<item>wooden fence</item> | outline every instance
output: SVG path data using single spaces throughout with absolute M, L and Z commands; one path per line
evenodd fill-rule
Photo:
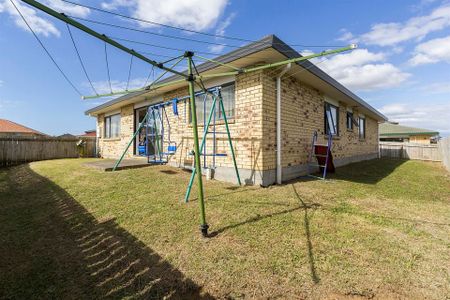
M 441 139 L 438 143 L 438 144 L 441 154 L 443 164 L 450 173 L 450 137 L 446 137 L 448 138 Z
M 90 137 L 82 138 L 84 142 L 82 145 L 77 145 L 81 138 L 66 138 L 44 137 L 3 136 L 0 139 L 0 166 L 7 166 L 14 165 L 26 162 L 51 159 L 62 158 L 95 157 L 95 138 Z
M 416 160 L 435 161 L 442 161 L 442 154 L 437 144 L 424 145 L 420 144 L 406 143 L 380 142 L 379 146 L 380 148 L 380 156 L 384 158 L 410 159 Z

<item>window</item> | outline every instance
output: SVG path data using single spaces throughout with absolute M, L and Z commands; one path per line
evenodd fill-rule
M 353 130 L 353 113 L 351 112 L 347 112 L 346 125 L 348 130 Z
M 215 109 L 216 120 L 223 120 L 225 112 L 227 119 L 234 118 L 235 114 L 235 86 L 234 84 L 235 83 L 221 86 L 221 93 L 224 107 L 225 111 L 222 111 L 217 98 Z M 197 95 L 195 101 L 196 101 L 197 121 L 198 124 L 202 124 L 207 121 L 211 108 L 213 99 L 211 95 L 208 94 L 205 100 L 205 94 L 200 94 L 202 95 Z M 190 114 L 189 122 L 193 121 Z
M 235 115 L 235 86 L 234 84 L 230 84 L 222 87 L 221 92 L 222 97 L 225 110 L 225 114 L 227 118 L 233 118 Z M 224 112 L 223 112 L 221 108 L 220 107 L 218 117 L 219 119 L 223 119 Z
M 119 137 L 120 131 L 120 114 L 116 114 L 109 116 L 105 117 L 105 135 L 104 133 L 105 138 L 115 138 Z
M 366 125 L 365 118 L 361 117 L 359 117 L 359 138 L 361 139 L 365 139 L 365 135 Z
M 331 134 L 332 135 L 339 135 L 339 114 L 338 107 L 335 106 L 329 103 L 325 102 L 324 113 L 324 120 L 325 134 L 327 135 Z

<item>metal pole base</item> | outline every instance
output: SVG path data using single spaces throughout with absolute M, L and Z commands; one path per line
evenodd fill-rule
M 200 224 L 200 229 L 203 237 L 208 237 L 208 231 L 209 225 L 207 224 L 202 224 L 201 226 Z

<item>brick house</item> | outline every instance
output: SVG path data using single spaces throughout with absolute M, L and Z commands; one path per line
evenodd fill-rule
M 307 170 L 307 161 L 313 133 L 317 131 L 322 142 L 327 140 L 325 109 L 329 110 L 337 120 L 332 152 L 336 166 L 340 166 L 353 162 L 376 158 L 378 154 L 378 123 L 386 121 L 386 117 L 310 62 L 302 61 L 293 65 L 281 76 L 281 69 L 270 69 L 241 74 L 235 76 L 215 78 L 204 82 L 207 88 L 219 86 L 222 90 L 226 112 L 218 112 L 217 131 L 224 130 L 224 125 L 220 121 L 220 114 L 226 113 L 230 122 L 230 129 L 237 162 L 241 177 L 246 184 L 270 185 L 276 181 L 277 167 L 281 170 L 281 180 L 288 180 L 305 174 Z M 188 95 L 187 82 L 160 88 L 153 91 L 141 91 L 128 94 L 88 110 L 86 114 L 97 118 L 97 127 L 100 155 L 105 158 L 118 158 L 126 146 L 144 115 L 148 106 Z M 274 62 L 300 56 L 297 52 L 272 34 L 260 40 L 219 57 L 216 60 L 238 67 L 245 67 Z M 168 164 L 178 167 L 191 167 L 193 162 L 190 152 L 193 148 L 192 131 L 189 114 L 189 105 L 187 101 L 178 103 L 178 115 L 170 109 L 166 109 L 170 123 L 171 139 L 177 143 L 177 150 L 169 159 Z M 217 137 L 215 148 L 217 152 L 228 154 L 228 156 L 215 157 L 215 179 L 235 182 L 233 165 L 226 137 Z M 277 98 L 281 105 L 280 113 L 281 169 L 277 164 Z M 198 66 L 199 73 L 214 73 L 228 71 L 224 67 L 208 62 Z M 125 156 L 132 157 L 138 155 L 139 134 Z M 198 102 L 199 111 L 199 135 L 203 131 L 201 113 L 202 102 Z M 181 78 L 175 75 L 163 81 L 168 82 Z M 211 152 L 211 142 L 207 140 L 206 150 Z M 281 86 L 278 98 L 276 88 L 278 80 Z M 211 164 L 213 157 L 207 157 L 206 166 Z

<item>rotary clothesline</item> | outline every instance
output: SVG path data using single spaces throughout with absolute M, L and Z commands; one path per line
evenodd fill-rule
M 202 81 L 204 79 L 227 76 L 231 76 L 285 65 L 327 55 L 334 54 L 350 50 L 355 49 L 357 45 L 352 45 L 334 50 L 324 51 L 320 53 L 290 59 L 255 67 L 243 68 L 239 68 L 226 63 L 202 57 L 199 58 L 215 63 L 219 66 L 224 66 L 233 69 L 233 71 L 208 74 L 200 74 L 196 69 L 193 59 L 195 54 L 191 51 L 186 51 L 172 67 L 168 67 L 163 63 L 159 63 L 103 34 L 101 34 L 67 16 L 63 13 L 60 13 L 34 0 L 22 0 L 22 1 L 64 22 L 68 27 L 70 25 L 102 41 L 131 55 L 129 72 L 126 91 L 98 95 L 92 84 L 92 88 L 97 95 L 93 96 L 84 97 L 84 99 L 131 93 L 137 91 L 151 91 L 164 86 L 168 86 L 177 84 L 188 81 L 190 107 L 194 146 L 194 166 L 186 197 L 188 199 L 191 186 L 196 175 L 198 182 L 198 189 L 200 212 L 200 229 L 203 236 L 207 236 L 209 227 L 206 221 L 206 217 L 204 199 L 200 155 L 204 149 L 208 132 L 208 128 L 212 117 L 216 112 L 212 109 L 208 118 L 208 125 L 204 129 L 201 149 L 199 143 L 196 103 L 194 86 L 196 83 L 201 85 L 204 93 L 208 93 Z M 151 65 L 164 71 L 161 75 L 148 86 L 142 89 L 127 90 L 129 83 L 133 58 L 137 58 Z M 79 94 L 81 94 L 62 70 L 56 62 L 27 22 L 25 18 L 13 1 L 14 0 L 10 0 L 26 24 L 45 51 L 65 78 Z M 239 174 L 234 156 L 234 150 L 232 144 L 231 137 L 226 119 L 226 114 L 224 114 L 227 135 L 239 184 L 240 184 Z M 188 67 L 187 72 L 181 72 L 174 69 L 176 65 L 186 58 Z M 166 82 L 158 82 L 166 73 L 171 73 L 182 78 Z M 214 109 L 217 98 L 219 98 L 219 104 L 225 113 L 224 106 L 220 94 L 213 98 L 213 107 Z M 138 133 L 137 130 L 126 147 L 129 148 Z M 79 59 L 85 73 L 86 77 L 90 80 L 80 56 Z M 126 152 L 125 150 L 121 157 L 114 168 L 115 169 L 123 158 Z M 148 110 L 144 119 L 147 123 L 149 116 Z M 73 42 L 78 55 L 78 50 L 72 37 Z M 108 72 L 109 77 L 109 65 L 107 61 Z M 142 122 L 139 126 L 139 130 L 142 128 Z M 177 57 L 169 60 L 169 61 L 176 60 Z M 193 74 L 195 69 L 197 74 Z M 106 48 L 104 53 L 107 55 Z

